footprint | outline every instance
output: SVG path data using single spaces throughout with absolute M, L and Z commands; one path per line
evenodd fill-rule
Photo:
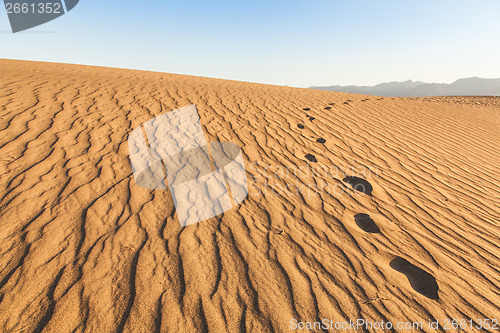
M 439 300 L 438 290 L 439 292 L 439 287 L 434 276 L 426 271 L 414 265 L 404 258 L 397 256 L 390 262 L 389 266 L 396 271 L 405 275 L 411 286 L 415 291 L 428 298 L 434 300 Z M 368 214 L 360 213 L 354 216 L 355 222 L 359 228 L 368 233 L 381 233 L 380 229 Z M 351 185 L 356 190 L 371 195 L 373 188 L 369 182 L 361 178 L 352 176 L 348 176 L 343 179 L 343 181 Z
M 298 128 L 303 129 L 306 127 L 302 124 L 298 124 L 298 126 L 297 124 Z
M 317 160 L 315 156 L 311 154 L 307 154 L 306 156 L 305 154 L 305 158 L 309 160 L 311 162 L 317 162 Z
M 364 193 L 371 196 L 373 189 L 372 185 L 367 181 L 364 179 L 357 177 L 351 176 L 347 176 L 342 180 L 352 186 L 354 190 Z
M 302 110 L 306 111 L 310 111 L 312 109 L 308 108 L 305 108 Z
M 354 216 L 355 221 L 359 228 L 366 232 L 371 233 L 380 233 L 380 229 L 370 217 L 368 214 L 361 213 Z
M 326 107 L 323 109 L 330 110 L 333 108 L 329 106 L 327 107 Z
M 399 272 L 405 275 L 408 279 L 413 289 L 423 295 L 429 298 L 434 300 L 438 300 L 438 292 L 439 288 L 435 278 L 431 274 L 420 268 L 412 264 L 406 260 L 400 257 L 397 257 L 390 262 L 390 267 Z
M 316 142 L 320 143 L 324 143 L 327 141 L 323 138 L 318 138 L 316 141 Z

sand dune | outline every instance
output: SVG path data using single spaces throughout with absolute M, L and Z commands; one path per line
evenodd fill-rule
M 0 60 L 0 332 L 289 332 L 292 320 L 310 323 L 324 319 L 341 322 L 363 318 L 373 321 L 412 322 L 452 319 L 500 319 L 500 150 L 500 98 L 384 98 L 148 72 L 59 64 Z M 136 127 L 158 115 L 195 103 L 208 141 L 234 142 L 241 147 L 246 165 L 249 194 L 242 204 L 218 217 L 183 228 L 179 225 L 169 190 L 147 190 L 136 185 L 128 156 L 127 136 Z M 423 332 L 446 331 L 431 329 L 423 325 Z M 462 331 L 473 332 L 480 330 L 469 327 Z

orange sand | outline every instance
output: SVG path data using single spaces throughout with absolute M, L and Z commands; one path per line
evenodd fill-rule
M 357 320 L 427 323 L 429 319 L 500 319 L 500 102 L 500 98 L 383 98 L 150 72 L 0 59 L 0 332 L 290 332 L 292 318 L 300 322 Z M 169 190 L 146 190 L 136 186 L 128 156 L 127 135 L 140 124 L 160 114 L 191 104 L 196 104 L 208 141 L 236 142 L 242 149 L 248 173 L 249 196 L 240 206 L 218 217 L 182 229 L 179 225 Z M 352 189 L 363 180 L 371 189 L 371 195 Z M 437 332 L 424 326 L 423 332 Z

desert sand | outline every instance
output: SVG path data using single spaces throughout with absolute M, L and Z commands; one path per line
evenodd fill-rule
M 500 319 L 500 97 L 385 98 L 150 72 L 49 63 L 0 60 L 0 332 L 290 332 L 294 322 L 311 323 L 326 319 L 335 323 L 363 318 L 373 322 L 422 322 L 424 328 L 392 331 L 450 332 L 442 327 L 446 319 Z M 169 190 L 147 190 L 136 185 L 129 160 L 128 135 L 134 128 L 162 113 L 195 104 L 208 142 L 233 142 L 242 148 L 250 194 L 240 205 L 222 215 L 184 228 L 179 225 Z M 436 331 L 427 327 L 428 320 L 439 320 L 441 325 Z M 300 330 L 305 331 L 345 331 L 330 329 Z M 461 331 L 480 331 L 469 326 Z M 365 327 L 357 331 L 376 331 Z

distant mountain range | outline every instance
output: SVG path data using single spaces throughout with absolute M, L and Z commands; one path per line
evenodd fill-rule
M 440 96 L 459 96 L 470 95 L 493 96 L 500 96 L 500 79 L 487 79 L 475 77 L 460 79 L 450 84 L 438 83 L 428 83 L 410 80 L 402 82 L 393 82 L 383 83 L 373 86 L 338 86 L 310 87 L 312 89 L 326 90 L 331 91 L 351 93 L 374 95 L 392 97 L 417 97 Z

